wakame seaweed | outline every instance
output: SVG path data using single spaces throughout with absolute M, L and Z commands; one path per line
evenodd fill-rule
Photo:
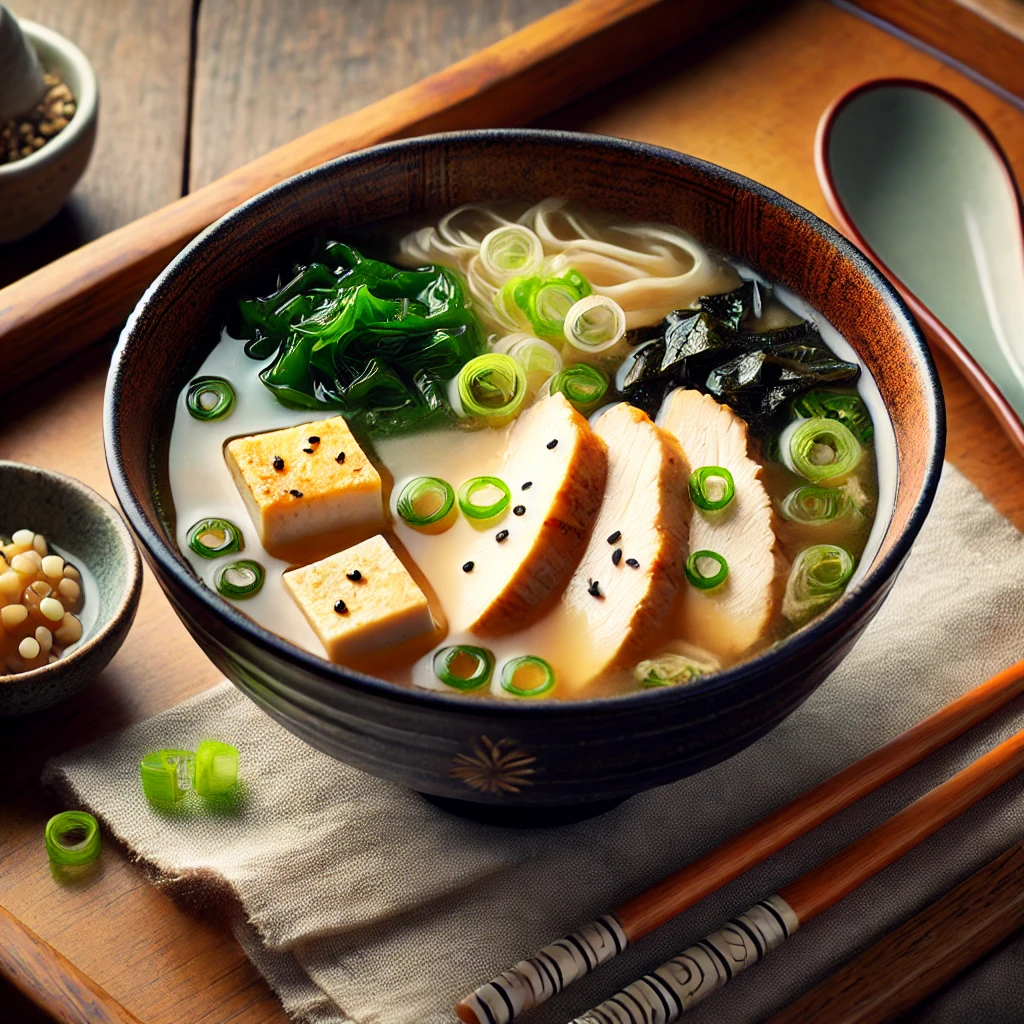
M 756 282 L 748 282 L 731 292 L 701 298 L 697 309 L 680 309 L 669 313 L 659 325 L 635 333 L 631 339 L 637 346 L 623 380 L 622 393 L 626 400 L 655 415 L 668 391 L 680 386 L 702 391 L 731 406 L 740 416 L 755 426 L 769 431 L 788 402 L 814 387 L 852 387 L 860 374 L 859 366 L 836 357 L 813 324 L 807 321 L 767 332 L 744 329 L 743 320 L 761 315 L 765 289 Z
M 246 353 L 256 360 L 273 359 L 260 373 L 261 380 L 284 406 L 297 409 L 338 409 L 376 434 L 422 429 L 455 418 L 446 396 L 445 382 L 456 376 L 463 365 L 482 351 L 481 330 L 474 314 L 467 308 L 462 283 L 450 269 L 432 266 L 408 271 L 362 256 L 355 248 L 338 242 L 318 243 L 311 261 L 296 268 L 294 277 L 266 297 L 240 300 L 232 331 L 246 340 Z

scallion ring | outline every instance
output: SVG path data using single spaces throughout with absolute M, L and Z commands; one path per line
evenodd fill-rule
M 446 481 L 435 477 L 421 476 L 409 481 L 403 488 L 398 498 L 396 507 L 399 516 L 410 526 L 425 533 L 441 533 L 454 523 L 455 493 L 451 485 Z
M 804 549 L 794 561 L 787 583 L 782 608 L 784 617 L 796 625 L 800 625 L 812 616 L 830 605 L 841 596 L 852 576 L 855 566 L 854 558 L 845 548 L 834 544 L 819 544 Z
M 481 476 L 468 479 L 461 486 L 458 493 L 458 504 L 464 515 L 471 520 L 484 521 L 493 519 L 507 510 L 511 502 L 511 492 L 507 484 L 499 478 L 491 476 Z M 491 500 L 485 504 L 476 500 L 482 493 L 488 490 L 492 491 Z M 492 496 L 495 489 L 498 493 L 497 497 Z
M 480 260 L 486 270 L 500 280 L 516 275 L 524 275 L 536 272 L 543 260 L 543 248 L 540 238 L 530 228 L 517 224 L 507 224 L 495 228 L 482 239 L 479 252 Z
M 625 335 L 626 323 L 624 310 L 613 300 L 603 295 L 589 295 L 576 302 L 565 314 L 563 325 L 564 338 L 575 348 L 586 353 L 598 353 L 614 347 Z
M 815 483 L 844 477 L 854 470 L 862 457 L 862 446 L 852 432 L 838 420 L 817 417 L 799 421 L 790 429 L 788 444 L 783 446 L 783 453 L 788 466 L 796 473 Z
M 45 828 L 44 838 L 50 861 L 58 866 L 78 866 L 91 863 L 99 857 L 101 849 L 101 835 L 96 818 L 86 811 L 66 811 L 58 814 L 50 819 Z
M 503 666 L 501 677 L 501 688 L 506 692 L 516 697 L 529 698 L 538 697 L 548 692 L 554 687 L 556 680 L 553 668 L 544 660 L 535 656 L 523 656 L 512 659 Z M 520 683 L 532 683 L 533 685 L 520 685 Z
M 689 683 L 705 675 L 708 670 L 707 667 L 686 656 L 674 653 L 668 653 L 639 662 L 634 670 L 634 677 L 641 687 L 652 688 Z
M 600 368 L 584 363 L 578 363 L 563 369 L 552 378 L 548 389 L 551 394 L 562 393 L 571 404 L 581 412 L 592 412 L 604 399 L 609 387 L 609 378 Z
M 823 525 L 843 515 L 851 505 L 845 492 L 839 488 L 828 488 L 812 485 L 804 485 L 790 492 L 781 502 L 780 511 L 784 519 L 804 525 Z
M 591 293 L 592 289 L 586 279 L 570 267 L 561 277 L 517 276 L 506 281 L 493 298 L 495 311 L 502 322 L 519 327 L 528 325 L 538 337 L 554 341 L 562 341 L 565 318 L 574 304 Z
M 259 562 L 247 559 L 241 559 L 230 563 L 218 569 L 214 578 L 215 587 L 222 596 L 234 600 L 242 600 L 252 597 L 261 590 L 265 580 L 265 571 Z
M 689 493 L 694 505 L 704 511 L 719 511 L 727 507 L 735 498 L 735 485 L 733 476 L 727 468 L 718 466 L 702 466 L 692 472 L 689 481 Z
M 507 350 L 507 354 L 522 366 L 526 375 L 529 388 L 535 391 L 541 384 L 559 371 L 562 366 L 562 358 L 558 351 L 550 344 L 540 339 L 528 336 L 524 336 L 516 340 Z
M 823 389 L 813 389 L 794 399 L 791 406 L 794 415 L 803 418 L 828 418 L 840 420 L 863 444 L 869 442 L 873 435 L 873 424 L 865 403 L 856 391 L 831 391 Z
M 485 648 L 467 645 L 457 645 L 439 650 L 433 660 L 434 673 L 441 682 L 450 687 L 463 692 L 473 691 L 489 684 L 493 675 L 494 663 L 493 654 Z
M 701 590 L 711 590 L 721 585 L 727 579 L 729 571 L 726 559 L 716 552 L 708 550 L 701 550 L 690 553 L 685 564 L 685 574 L 691 584 Z M 712 561 L 718 567 L 713 573 L 708 574 L 703 571 L 704 567 L 703 562 Z
M 196 420 L 211 421 L 223 418 L 232 410 L 236 400 L 236 396 L 233 386 L 225 379 L 214 376 L 203 376 L 190 381 L 186 394 L 186 404 L 189 412 Z
M 473 358 L 462 367 L 457 377 L 457 390 L 465 415 L 484 418 L 490 425 L 499 426 L 516 417 L 527 396 L 528 386 L 525 371 L 520 363 L 508 355 L 497 353 L 488 353 Z
M 188 547 L 196 554 L 207 559 L 212 559 L 241 551 L 244 546 L 242 535 L 236 526 L 227 520 L 218 518 L 208 518 L 195 523 L 190 529 L 187 536 Z

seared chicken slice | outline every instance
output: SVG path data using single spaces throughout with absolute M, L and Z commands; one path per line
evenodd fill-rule
M 543 616 L 560 595 L 584 551 L 604 494 L 607 466 L 605 445 L 561 393 L 542 399 L 522 415 L 510 433 L 501 475 L 512 492 L 513 513 L 478 535 L 464 557 L 474 566 L 465 576 L 460 608 L 465 628 L 481 637 L 503 636 L 521 629 Z
M 658 415 L 658 423 L 678 439 L 687 462 L 693 470 L 705 466 L 722 466 L 732 474 L 736 496 L 724 510 L 708 513 L 694 507 L 690 527 L 689 550 L 712 550 L 725 558 L 730 572 L 725 582 L 714 590 L 704 591 L 687 584 L 681 604 L 681 636 L 726 660 L 744 653 L 766 633 L 773 612 L 776 559 L 771 500 L 760 478 L 761 466 L 747 455 L 747 424 L 729 407 L 718 403 L 711 397 L 692 390 L 676 389 L 667 396 Z
M 588 548 L 562 599 L 570 627 L 580 639 L 566 660 L 562 679 L 566 688 L 579 691 L 601 673 L 641 659 L 666 623 L 683 577 L 690 503 L 686 493 L 689 472 L 676 439 L 655 425 L 643 411 L 622 402 L 600 416 L 593 431 L 608 445 L 608 478 L 604 499 Z

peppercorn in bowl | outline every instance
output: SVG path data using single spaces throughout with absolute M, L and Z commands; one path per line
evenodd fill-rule
M 0 460 L 0 717 L 10 717 L 42 710 L 74 694 L 99 674 L 120 647 L 134 619 L 141 588 L 141 562 L 130 534 L 117 512 L 99 495 L 73 478 L 31 466 Z

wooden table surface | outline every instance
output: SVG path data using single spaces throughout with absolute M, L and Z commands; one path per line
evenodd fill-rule
M 104 0 L 18 0 L 16 12 L 59 28 L 81 45 L 100 73 L 100 133 L 93 163 L 64 214 L 27 243 L 0 249 L 0 281 L 7 281 L 74 244 L 156 207 L 328 118 L 363 105 L 492 41 L 558 5 L 558 0 L 476 0 L 359 2 L 188 0 Z M 56 807 L 37 782 L 46 758 L 165 708 L 211 685 L 219 677 L 178 622 L 148 571 L 137 623 L 122 651 L 92 687 L 46 714 L 0 727 L 0 902 L 146 1023 L 172 1024 L 284 1022 L 279 1003 L 216 917 L 180 909 L 149 883 L 140 867 L 112 848 L 102 857 L 103 874 L 86 889 L 61 889 L 51 877 L 42 839 L 43 824 Z M 642 139 L 705 157 L 761 181 L 829 219 L 812 166 L 812 143 L 819 114 L 834 96 L 865 78 L 900 73 L 939 83 L 964 99 L 988 121 L 1024 181 L 1024 113 L 926 53 L 823 0 L 799 0 L 742 20 L 547 118 L 543 124 Z M 78 358 L 0 407 L 0 455 L 71 473 L 113 498 L 103 459 L 100 422 L 108 343 Z M 940 358 L 950 424 L 948 455 L 1021 529 L 1024 525 L 1024 466 L 970 387 Z M 0 987 L 0 1020 L 38 1019 Z

